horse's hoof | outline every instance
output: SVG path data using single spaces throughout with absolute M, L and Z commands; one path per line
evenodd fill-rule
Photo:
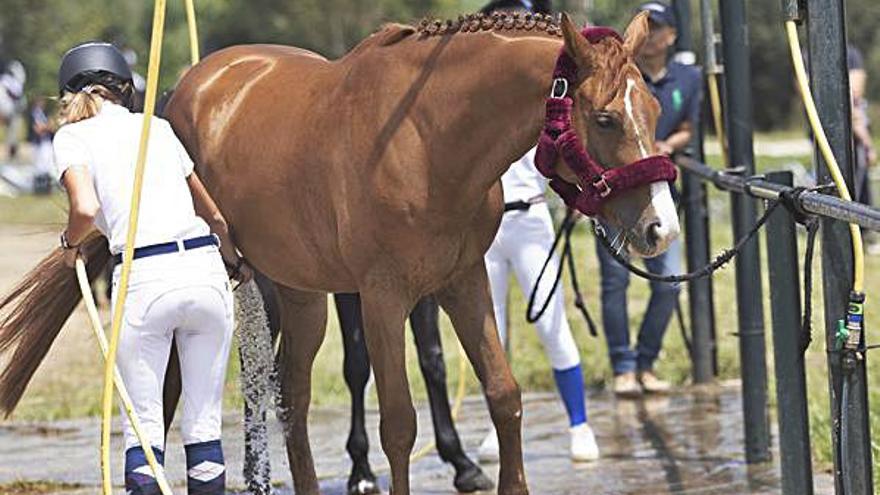
M 357 495 L 378 494 L 382 493 L 375 479 L 361 479 L 356 481 L 350 480 L 348 484 L 348 495 Z
M 463 493 L 469 493 L 492 490 L 494 487 L 494 483 L 489 477 L 484 474 L 480 468 L 475 465 L 470 468 L 456 474 L 454 485 L 458 492 Z

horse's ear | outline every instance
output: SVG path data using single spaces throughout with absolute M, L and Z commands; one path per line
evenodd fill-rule
M 624 47 L 628 53 L 635 55 L 640 51 L 649 34 L 650 28 L 648 20 L 649 14 L 646 10 L 636 16 L 629 24 L 625 31 L 624 38 Z
M 417 31 L 411 26 L 394 23 L 390 23 L 383 26 L 380 32 L 375 36 L 378 36 L 379 40 L 378 42 L 379 46 L 387 46 L 392 45 L 415 33 Z
M 562 13 L 561 25 L 566 53 L 575 61 L 578 67 L 578 72 L 581 79 L 585 79 L 592 71 L 595 65 L 594 60 L 595 53 L 594 49 L 566 13 Z

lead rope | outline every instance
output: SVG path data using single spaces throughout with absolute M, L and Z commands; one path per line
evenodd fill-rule
M 560 227 L 556 234 L 553 242 L 530 294 L 526 312 L 526 320 L 530 323 L 535 323 L 541 318 L 548 308 L 554 294 L 560 283 L 563 271 L 563 264 L 567 263 L 575 298 L 574 303 L 586 321 L 591 335 L 597 337 L 598 333 L 594 322 L 585 303 L 579 286 L 571 243 L 571 238 L 577 220 L 572 209 L 567 209 L 566 214 Z M 552 261 L 557 248 L 564 238 L 564 242 L 559 267 L 551 288 L 538 313 L 533 314 L 539 286 L 548 268 Z
M 665 276 L 653 274 L 633 265 L 620 249 L 615 249 L 608 240 L 605 229 L 601 224 L 593 220 L 594 232 L 600 243 L 617 262 L 636 275 L 647 280 L 670 283 L 687 282 L 710 275 L 722 267 L 741 252 L 744 245 L 763 227 L 777 206 L 784 205 L 797 223 L 804 225 L 807 231 L 807 240 L 804 261 L 804 307 L 801 324 L 802 336 L 801 351 L 806 352 L 812 340 L 812 267 L 819 222 L 817 218 L 800 207 L 799 196 L 809 190 L 823 190 L 825 185 L 810 189 L 799 187 L 781 193 L 779 200 L 771 202 L 754 226 L 731 248 L 723 251 L 712 262 L 690 273 Z M 679 307 L 679 319 L 684 333 L 683 318 Z M 685 343 L 690 349 L 690 343 L 685 335 Z
M 622 253 L 622 249 L 615 249 L 607 237 L 605 229 L 597 220 L 593 219 L 593 231 L 600 243 L 616 261 L 633 273 L 642 278 L 653 281 L 671 283 L 687 282 L 710 275 L 722 267 L 739 254 L 746 243 L 762 228 L 781 201 L 770 202 L 764 213 L 746 235 L 741 238 L 732 248 L 726 249 L 719 254 L 708 264 L 694 271 L 688 273 L 672 275 L 657 275 L 644 270 L 632 264 L 628 258 Z

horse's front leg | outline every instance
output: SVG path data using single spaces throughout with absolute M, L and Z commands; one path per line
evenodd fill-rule
M 375 376 L 380 408 L 380 433 L 382 446 L 391 467 L 391 494 L 396 495 L 409 495 L 409 457 L 415 440 L 416 430 L 416 417 L 412 402 L 406 371 L 404 328 L 405 319 L 411 304 L 403 295 L 387 290 L 387 282 L 380 282 L 377 288 L 361 289 L 361 299 L 365 336 Z
M 521 422 L 522 410 L 520 390 L 512 374 L 499 339 L 495 322 L 485 265 L 482 259 L 445 288 L 437 293 L 438 300 L 450 317 L 457 334 L 482 384 L 499 441 L 500 449 L 500 467 L 498 493 L 506 495 L 528 494 L 523 465 L 521 438 Z

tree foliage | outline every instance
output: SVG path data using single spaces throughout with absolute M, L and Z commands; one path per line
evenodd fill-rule
M 290 44 L 310 49 L 332 58 L 341 55 L 384 22 L 414 22 L 426 15 L 450 16 L 475 11 L 484 3 L 480 0 L 196 0 L 202 49 L 207 52 L 238 43 L 264 42 Z M 136 69 L 145 74 L 152 17 L 152 1 L 134 0 L 0 0 L 0 57 L 21 59 L 29 72 L 29 91 L 31 95 L 54 95 L 57 87 L 55 76 L 60 58 L 66 49 L 81 41 L 103 39 L 131 46 L 140 56 Z M 782 25 L 780 0 L 748 0 L 755 124 L 762 129 L 785 127 L 800 119 Z M 880 29 L 880 3 L 875 0 L 847 0 L 849 39 L 864 52 L 869 72 L 869 98 L 880 102 Z M 162 68 L 162 87 L 170 87 L 190 59 L 183 0 L 169 0 Z M 553 0 L 557 9 L 570 12 L 577 21 L 610 25 L 623 30 L 640 0 Z M 698 53 L 701 49 L 699 23 L 699 0 L 691 0 L 693 17 L 691 27 Z M 718 0 L 713 3 L 717 16 Z

